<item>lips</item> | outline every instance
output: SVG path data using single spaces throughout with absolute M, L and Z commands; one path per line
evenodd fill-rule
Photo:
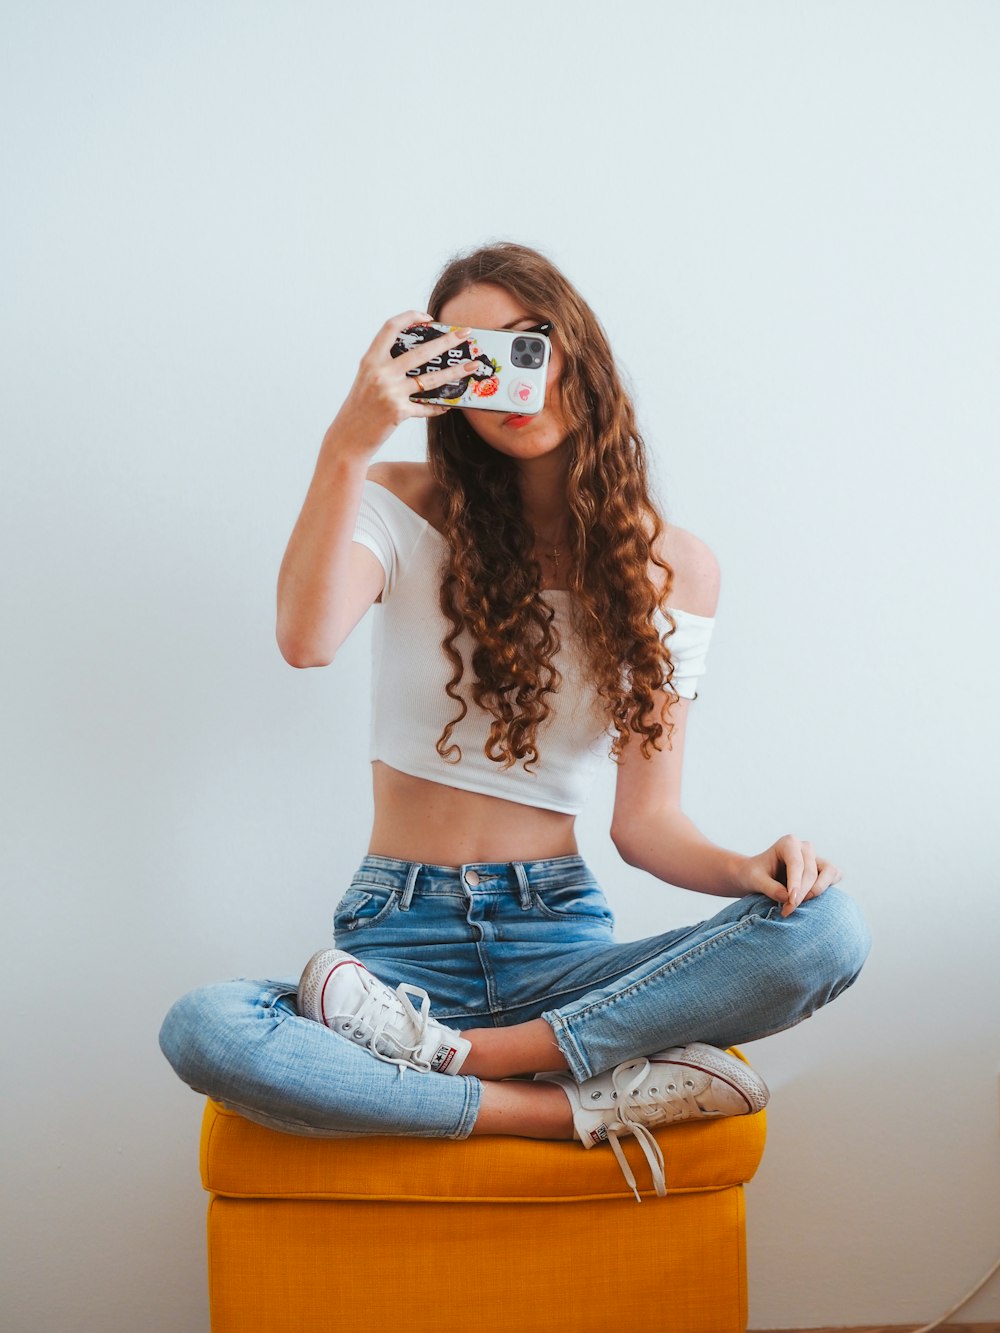
M 516 428 L 525 425 L 533 419 L 531 415 L 519 414 L 511 414 L 504 419 L 503 425 L 507 426 L 511 426 Z

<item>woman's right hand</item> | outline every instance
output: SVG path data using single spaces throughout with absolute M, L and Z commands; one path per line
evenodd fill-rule
M 356 446 L 364 442 L 373 453 L 403 420 L 412 417 L 435 417 L 451 409 L 413 400 L 410 395 L 419 390 L 407 372 L 426 363 L 429 357 L 461 344 L 468 337 L 469 329 L 453 331 L 393 358 L 390 349 L 401 331 L 414 324 L 432 322 L 432 316 L 425 312 L 410 310 L 387 319 L 361 360 L 355 380 L 334 423 Z M 426 391 L 456 380 L 456 366 L 452 366 L 420 375 L 421 384 Z

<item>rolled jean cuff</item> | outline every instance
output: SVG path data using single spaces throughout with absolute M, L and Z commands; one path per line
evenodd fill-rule
M 545 1011 L 541 1016 L 553 1030 L 555 1041 L 567 1062 L 570 1073 L 577 1083 L 581 1083 L 592 1076 L 592 1071 L 586 1058 L 578 1043 L 570 1025 L 557 1010 Z
M 455 1079 L 460 1079 L 465 1085 L 465 1101 L 456 1130 L 447 1137 L 457 1140 L 462 1140 L 470 1136 L 479 1114 L 482 1094 L 482 1085 L 479 1077 L 471 1076 L 454 1075 Z

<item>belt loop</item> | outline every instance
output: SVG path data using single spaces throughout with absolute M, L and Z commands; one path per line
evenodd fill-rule
M 523 862 L 513 862 L 514 871 L 518 881 L 521 911 L 530 910 L 532 905 L 531 894 L 527 872 Z
M 411 862 L 408 869 L 406 882 L 400 904 L 400 910 L 405 911 L 409 910 L 414 891 L 417 876 L 422 868 L 422 863 Z

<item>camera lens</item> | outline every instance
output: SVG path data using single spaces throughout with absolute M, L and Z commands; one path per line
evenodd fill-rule
M 537 355 L 541 353 L 543 349 L 543 346 L 541 342 L 537 340 L 532 340 L 530 344 L 530 350 Z

